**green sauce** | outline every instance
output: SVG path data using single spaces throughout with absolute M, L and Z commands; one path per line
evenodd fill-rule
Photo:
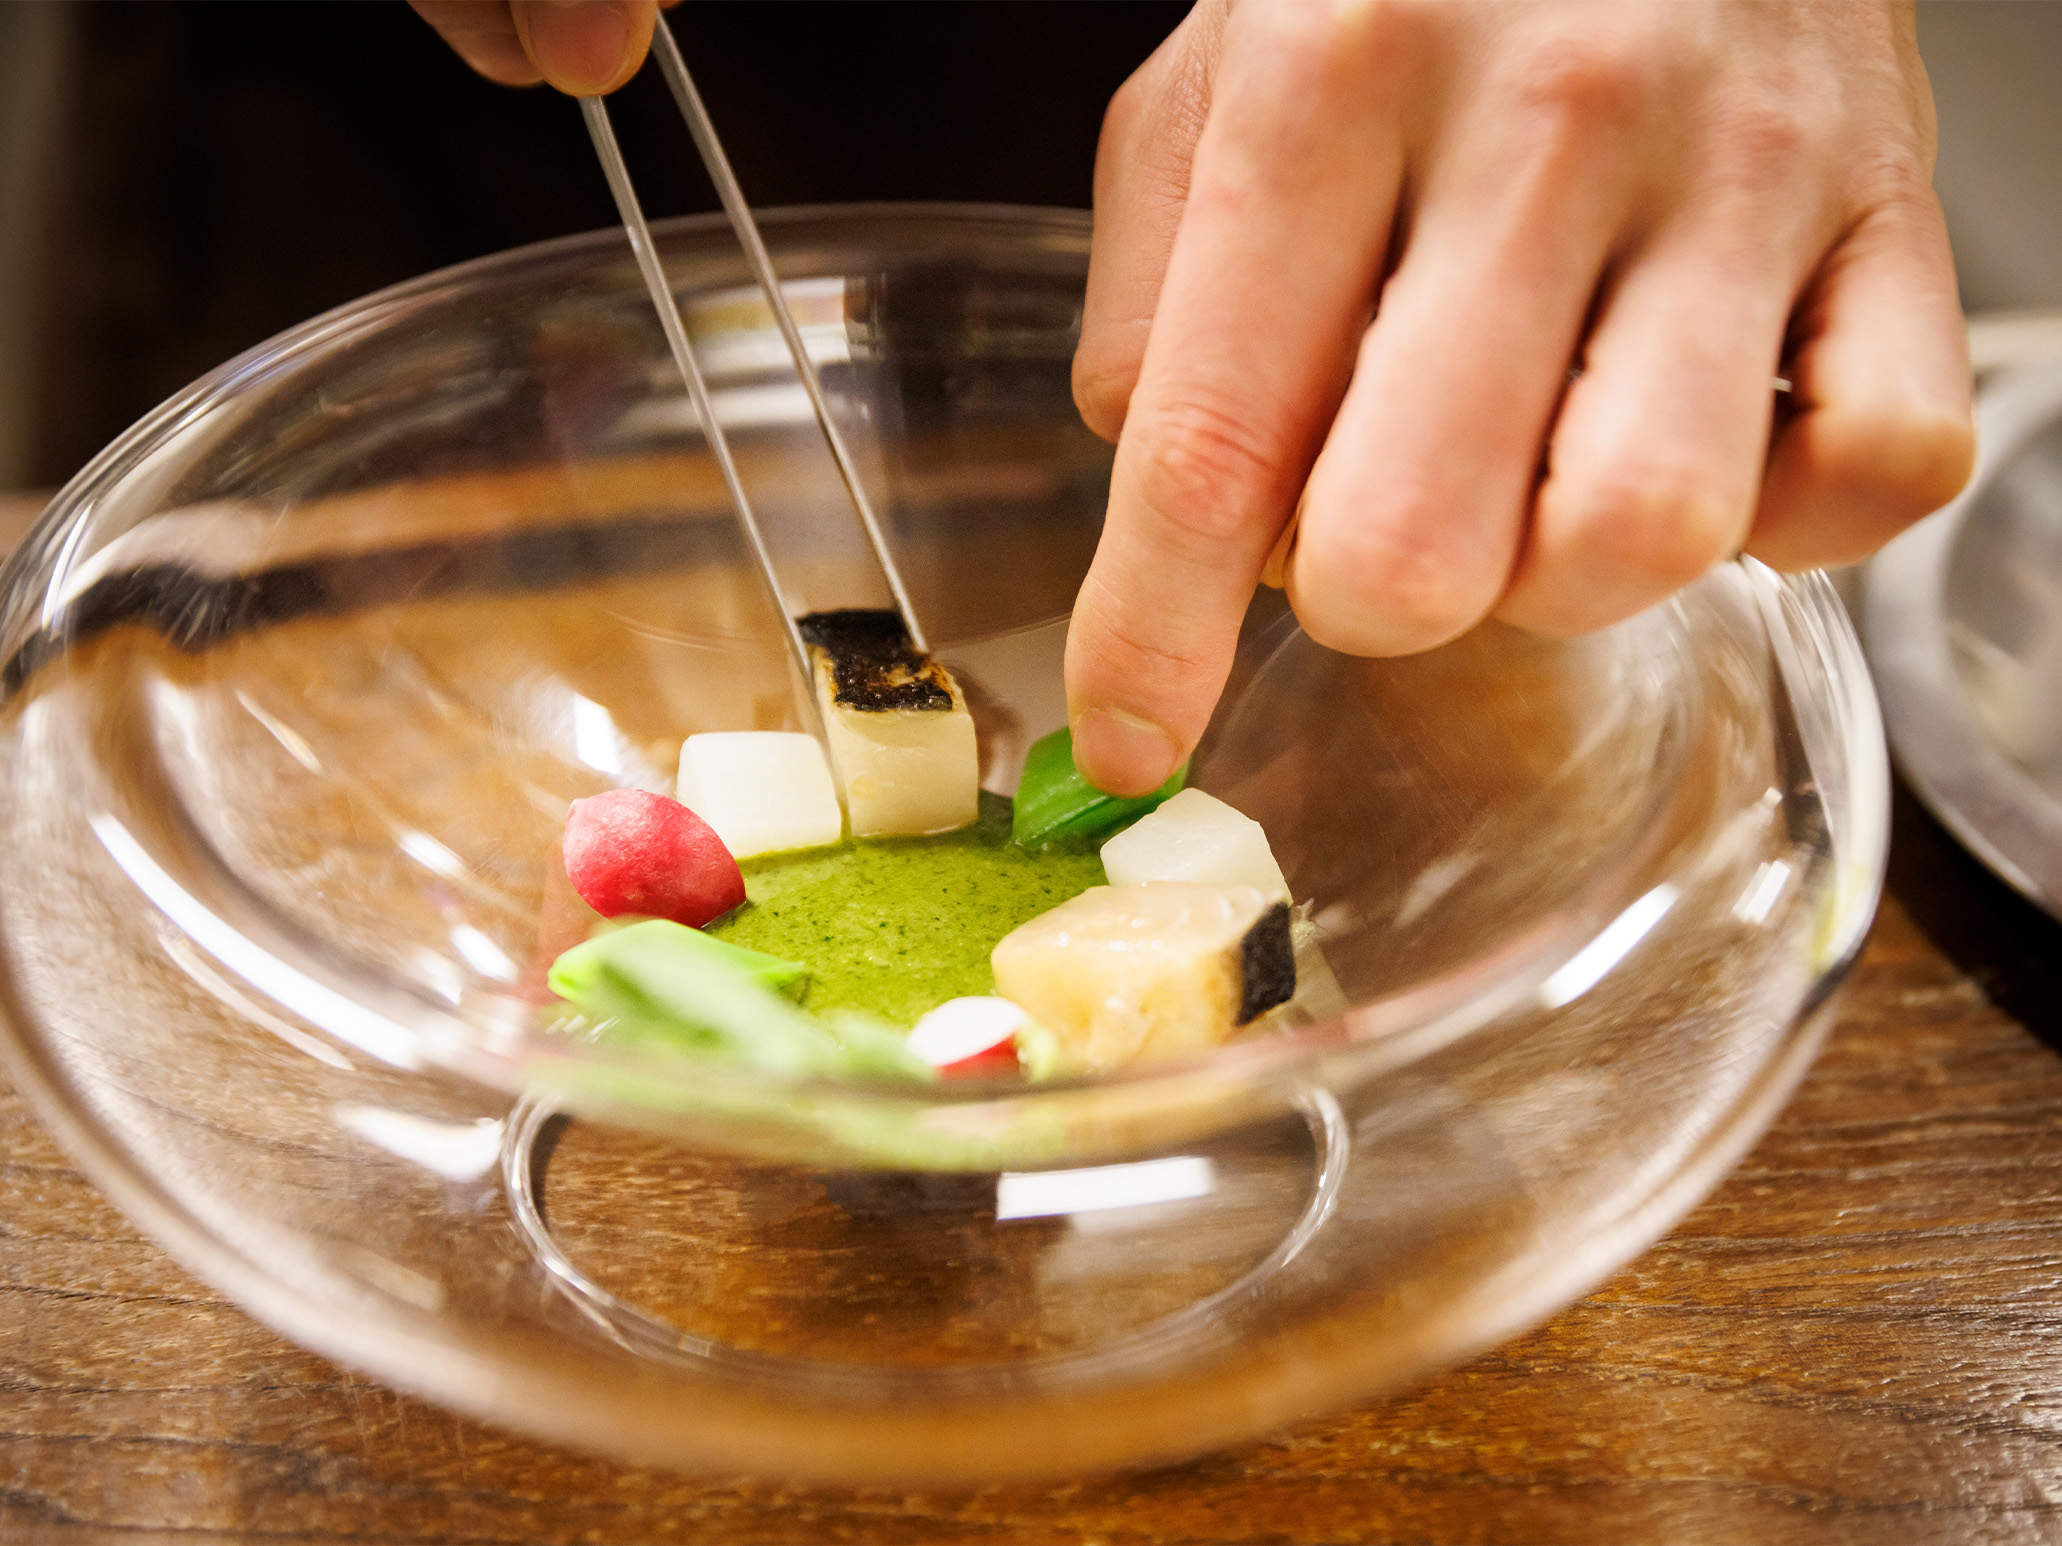
M 736 944 L 806 964 L 814 974 L 803 1003 L 812 1013 L 841 1008 L 864 1010 L 905 1028 L 946 999 L 995 991 L 988 958 L 994 945 L 1018 925 L 1105 881 L 1100 855 L 1092 849 L 1028 851 L 1011 843 L 1011 801 L 983 791 L 978 821 L 957 832 L 929 838 L 879 839 L 745 860 L 741 865 L 750 901 L 706 931 Z

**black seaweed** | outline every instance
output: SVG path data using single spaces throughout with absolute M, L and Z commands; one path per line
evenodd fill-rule
M 1241 942 L 1243 989 L 1237 1024 L 1244 1025 L 1266 1011 L 1288 1001 L 1295 993 L 1296 973 L 1288 904 L 1278 902 L 1257 920 Z
M 954 705 L 949 679 L 941 666 L 913 646 L 900 615 L 884 609 L 845 609 L 807 614 L 795 620 L 803 641 L 824 651 L 830 663 L 836 703 L 864 712 L 948 710 Z
M 821 647 L 834 654 L 854 653 L 858 654 L 913 653 L 913 646 L 904 621 L 898 613 L 889 609 L 848 608 L 808 613 L 796 619 L 797 627 L 805 642 Z

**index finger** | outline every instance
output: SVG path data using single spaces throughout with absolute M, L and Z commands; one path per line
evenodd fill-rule
M 1391 12 L 1378 8 L 1248 4 L 1235 11 L 1189 193 L 1116 455 L 1107 521 L 1069 631 L 1067 674 L 1076 759 L 1088 780 L 1112 794 L 1137 795 L 1159 786 L 1200 736 L 1228 673 L 1240 621 L 1348 379 L 1388 239 L 1402 163 L 1401 135 L 1384 105 L 1400 95 L 1372 76 L 1401 67 L 1412 51 L 1397 38 L 1369 35 Z

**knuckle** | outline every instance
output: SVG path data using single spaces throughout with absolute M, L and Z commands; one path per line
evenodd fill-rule
M 1572 515 L 1575 526 L 1587 534 L 1587 547 L 1634 587 L 1660 596 L 1690 583 L 1732 552 L 1745 528 L 1748 512 L 1737 508 L 1718 492 L 1718 481 L 1699 469 L 1688 467 L 1622 468 L 1571 501 L 1550 489 L 1542 493 L 1542 505 L 1563 504 L 1562 510 L 1542 510 L 1542 519 L 1550 521 Z
M 1883 510 L 1886 521 L 1900 527 L 1946 504 L 1961 492 L 1973 470 L 1976 447 L 1974 428 L 1969 416 L 1931 410 L 1885 408 L 1830 416 L 1822 432 L 1822 476 L 1834 494 L 1873 503 Z
M 1930 231 L 1942 225 L 1943 219 L 1930 174 L 1914 155 L 1902 150 L 1880 151 L 1856 162 L 1850 173 L 1859 204 L 1866 210 L 1865 221 L 1903 231 L 1914 228 Z
M 1231 123 L 1248 125 L 1268 140 L 1276 175 L 1294 176 L 1301 159 L 1337 136 L 1341 122 L 1359 118 L 1369 102 L 1398 100 L 1411 80 L 1427 78 L 1439 53 L 1438 36 L 1448 24 L 1435 0 L 1359 0 L 1355 3 L 1314 4 L 1301 0 L 1267 6 L 1248 2 L 1234 14 L 1240 46 L 1226 48 L 1222 90 L 1209 106 L 1214 119 L 1221 111 Z
M 1154 62 L 1150 61 L 1124 81 L 1112 95 L 1105 109 L 1100 130 L 1099 162 L 1113 150 L 1128 156 L 1136 153 L 1140 144 L 1149 140 L 1162 108 L 1164 86 Z
M 1205 642 L 1216 636 L 1207 629 L 1198 629 L 1194 617 L 1141 608 L 1133 601 L 1116 593 L 1092 570 L 1070 628 L 1067 652 L 1069 683 L 1077 690 L 1115 702 L 1171 701 L 1220 678 L 1225 667 L 1224 650 Z
M 1734 185 L 1755 188 L 1787 184 L 1816 164 L 1813 153 L 1820 135 L 1805 106 L 1793 96 L 1769 93 L 1737 98 L 1717 113 L 1713 141 L 1721 180 Z
M 1298 588 L 1297 609 L 1306 632 L 1323 646 L 1352 655 L 1394 655 L 1429 649 L 1459 636 L 1488 614 L 1503 580 L 1501 567 L 1492 572 L 1423 534 L 1438 531 L 1439 523 L 1427 512 L 1421 519 L 1403 514 L 1394 525 L 1372 530 L 1365 526 L 1323 557 L 1323 581 Z
M 1573 130 L 1588 131 L 1622 127 L 1644 103 L 1646 92 L 1639 62 L 1624 45 L 1608 37 L 1562 34 L 1540 40 L 1524 56 L 1513 88 L 1518 105 L 1532 117 Z
M 1074 401 L 1088 429 L 1107 441 L 1115 442 L 1122 431 L 1132 391 L 1136 382 L 1138 361 L 1136 352 L 1102 341 L 1084 340 L 1077 350 L 1072 366 L 1071 382 Z
M 1345 91 L 1363 85 L 1367 69 L 1421 53 L 1431 46 L 1442 8 L 1438 0 L 1365 0 L 1355 5 L 1286 5 L 1269 8 L 1274 43 L 1290 60 L 1300 60 L 1311 73 L 1304 83 Z
M 1404 46 L 1431 47 L 1440 28 L 1451 20 L 1450 9 L 1442 0 L 1371 0 L 1360 8 L 1336 7 L 1331 13 L 1338 24 L 1351 28 L 1358 41 L 1392 51 Z
M 1105 644 L 1112 663 L 1118 667 L 1117 679 L 1130 684 L 1144 683 L 1164 692 L 1187 686 L 1210 673 L 1215 663 L 1193 653 L 1177 649 L 1138 632 L 1121 613 L 1104 617 Z
M 1104 114 L 1102 129 L 1105 135 L 1125 135 L 1143 117 L 1156 94 L 1154 88 L 1157 82 L 1149 78 L 1150 65 L 1135 71 L 1123 81 L 1110 98 Z
M 1137 427 L 1137 487 L 1146 504 L 1168 524 L 1189 535 L 1217 543 L 1250 531 L 1256 516 L 1277 501 L 1283 477 L 1279 441 L 1260 426 L 1254 413 L 1193 396 L 1155 407 L 1147 421 Z

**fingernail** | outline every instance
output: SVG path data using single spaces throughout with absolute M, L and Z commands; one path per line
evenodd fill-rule
M 632 41 L 632 25 L 623 7 L 612 0 L 542 0 L 529 8 L 529 50 L 552 84 L 573 95 L 592 95 L 609 88 L 626 68 Z
M 1077 716 L 1072 725 L 1073 754 L 1077 768 L 1094 787 L 1113 796 L 1134 797 L 1148 794 L 1169 779 L 1182 757 L 1181 747 L 1170 733 L 1147 719 L 1114 709 L 1090 709 Z

